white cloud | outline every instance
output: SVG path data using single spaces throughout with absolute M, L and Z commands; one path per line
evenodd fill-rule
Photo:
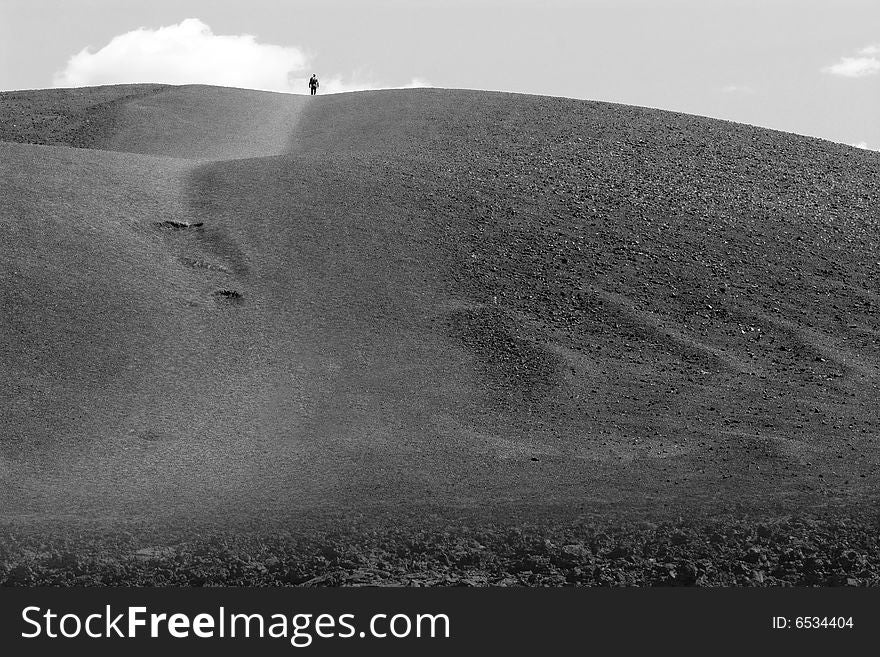
M 312 59 L 302 48 L 259 43 L 253 35 L 215 35 L 209 26 L 197 18 L 188 18 L 177 24 L 154 29 L 142 28 L 116 36 L 105 46 L 93 52 L 87 47 L 69 59 L 64 69 L 56 74 L 53 81 L 55 88 L 128 83 L 205 84 L 293 93 L 308 93 L 307 80 L 311 73 Z M 388 85 L 351 79 L 345 81 L 338 74 L 321 80 L 321 93 L 327 93 L 382 88 Z M 415 79 L 408 86 L 429 86 L 422 81 Z
M 337 93 L 390 88 L 416 88 L 431 87 L 430 83 L 420 78 L 414 78 L 408 83 L 404 85 L 386 85 L 370 80 L 363 80 L 353 76 L 347 80 L 340 75 L 336 75 L 328 78 L 320 78 L 320 91 L 323 93 Z M 302 84 L 304 89 L 307 84 L 307 80 L 303 77 Z
M 755 89 L 747 85 L 729 84 L 721 88 L 721 92 L 727 94 L 744 94 L 749 95 L 755 93 Z
M 252 35 L 215 35 L 207 25 L 194 17 L 174 25 L 152 29 L 142 28 L 115 37 L 105 46 L 95 52 L 85 49 L 70 58 L 64 70 L 55 76 L 54 86 L 72 86 L 148 82 L 176 84 L 202 83 L 277 91 L 289 91 L 291 74 L 304 71 L 309 61 L 304 52 L 297 48 L 258 43 Z
M 394 88 L 426 88 L 432 86 L 430 82 L 426 80 L 421 78 L 416 77 L 412 78 L 410 82 L 400 87 L 391 87 Z
M 867 150 L 868 148 L 867 142 L 863 141 L 855 143 L 849 145 L 860 149 L 864 149 Z
M 834 64 L 823 68 L 822 71 L 828 73 L 839 76 L 855 78 L 868 76 L 880 72 L 880 60 L 877 59 L 876 55 L 880 54 L 880 46 L 872 45 L 859 50 L 859 57 L 841 57 L 840 61 Z

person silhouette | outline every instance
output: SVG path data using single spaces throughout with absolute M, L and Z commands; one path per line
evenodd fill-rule
M 316 95 L 317 90 L 319 86 L 318 78 L 314 73 L 309 80 L 309 87 L 312 95 Z

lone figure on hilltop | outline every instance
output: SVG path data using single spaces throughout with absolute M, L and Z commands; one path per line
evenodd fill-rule
M 316 95 L 317 90 L 319 86 L 319 82 L 317 77 L 314 73 L 309 80 L 309 87 L 312 95 Z

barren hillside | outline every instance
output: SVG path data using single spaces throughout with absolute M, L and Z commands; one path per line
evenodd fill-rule
M 228 89 L 153 86 L 0 93 L 0 222 L 2 238 L 0 474 L 3 518 L 71 516 L 103 520 L 162 517 L 224 523 L 237 519 L 294 517 L 319 510 L 379 513 L 395 518 L 453 509 L 539 517 L 551 509 L 669 515 L 739 510 L 793 512 L 829 505 L 858 509 L 876 500 L 880 417 L 877 404 L 880 330 L 879 154 L 791 134 L 657 110 L 566 99 L 440 89 L 367 92 L 308 98 Z

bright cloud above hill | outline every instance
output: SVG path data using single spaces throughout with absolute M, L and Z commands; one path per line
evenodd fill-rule
M 871 45 L 861 49 L 856 57 L 843 57 L 835 64 L 823 68 L 823 71 L 839 76 L 856 78 L 877 74 L 880 70 L 880 59 L 876 56 L 880 55 L 880 45 Z
M 201 19 L 189 18 L 177 24 L 154 29 L 142 28 L 116 36 L 105 46 L 94 52 L 86 48 L 70 58 L 64 69 L 55 75 L 53 83 L 57 87 L 71 87 L 95 85 L 150 82 L 172 84 L 209 84 L 283 92 L 306 93 L 312 58 L 301 48 L 260 43 L 251 35 L 216 35 Z M 370 81 L 348 80 L 338 75 L 321 76 L 321 92 L 329 93 L 391 86 Z M 412 79 L 405 87 L 429 86 L 424 80 Z
M 755 93 L 755 89 L 749 85 L 737 84 L 729 84 L 724 86 L 720 89 L 722 93 L 729 94 L 739 94 L 750 95 Z
M 876 151 L 880 149 L 873 147 L 863 140 L 859 142 L 850 144 L 852 146 L 860 149 L 867 150 L 872 150 Z

